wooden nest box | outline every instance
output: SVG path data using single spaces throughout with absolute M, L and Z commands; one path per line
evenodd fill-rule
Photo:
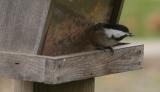
M 14 88 L 15 89 L 9 92 L 77 92 L 94 92 L 94 78 L 100 76 L 110 74 L 123 72 L 142 68 L 143 54 L 143 45 L 139 44 L 132 44 L 116 47 L 114 55 L 112 55 L 108 52 L 99 51 L 91 49 L 89 44 L 85 40 L 86 35 L 85 30 L 92 24 L 101 22 L 106 23 L 114 23 L 118 22 L 122 7 L 123 3 L 123 0 L 0 0 L 0 76 L 4 78 L 4 77 L 13 79 L 17 80 L 9 80 L 5 82 L 11 83 L 11 81 Z

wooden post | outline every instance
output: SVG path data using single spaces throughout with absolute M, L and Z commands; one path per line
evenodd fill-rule
M 94 78 L 89 79 L 80 81 L 77 81 L 69 83 L 62 84 L 56 85 L 51 85 L 36 83 L 34 86 L 34 92 L 94 92 L 94 84 L 95 86 L 94 82 Z

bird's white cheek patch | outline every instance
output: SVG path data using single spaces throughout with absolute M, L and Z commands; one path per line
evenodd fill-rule
M 113 29 L 105 29 L 105 34 L 110 38 L 113 36 L 116 38 L 122 37 L 123 36 L 127 34 L 127 33 L 117 30 Z

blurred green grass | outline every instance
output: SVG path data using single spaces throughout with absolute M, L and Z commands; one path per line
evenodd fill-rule
M 137 38 L 158 37 L 160 36 L 160 0 L 125 0 L 125 2 L 122 13 L 120 23 L 121 23 L 128 26 L 131 31 L 135 34 Z

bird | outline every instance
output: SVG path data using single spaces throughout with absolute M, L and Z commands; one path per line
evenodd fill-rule
M 90 32 L 89 30 L 89 37 L 91 44 L 99 50 L 103 50 L 105 51 L 106 49 L 110 49 L 113 54 L 114 52 L 113 46 L 114 48 L 114 46 L 127 44 L 129 43 L 123 43 L 120 41 L 127 37 L 130 37 L 135 36 L 133 34 L 129 32 L 129 30 L 126 26 L 119 24 L 111 24 L 103 23 L 99 23 L 97 24 L 96 24 L 89 28 Z

